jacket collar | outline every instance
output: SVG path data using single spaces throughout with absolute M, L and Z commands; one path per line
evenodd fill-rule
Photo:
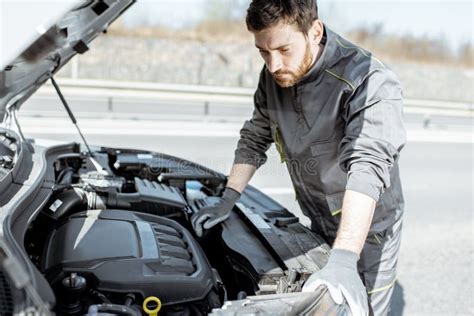
M 334 56 L 336 45 L 336 34 L 329 28 L 323 23 L 323 27 L 324 27 L 322 40 L 321 40 L 324 45 L 323 50 L 320 56 L 313 65 L 310 69 L 301 79 L 296 85 L 304 84 L 310 82 L 315 81 L 330 63 L 330 59 Z

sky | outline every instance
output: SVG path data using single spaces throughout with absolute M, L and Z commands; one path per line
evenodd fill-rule
M 473 22 L 474 8 L 472 0 L 437 1 L 419 0 L 412 1 L 402 0 L 395 1 L 391 0 L 318 0 L 320 18 L 337 32 L 344 32 L 360 26 L 369 26 L 382 22 L 384 32 L 392 34 L 409 35 L 416 37 L 426 36 L 437 39 L 441 37 L 447 41 L 450 48 L 455 49 L 463 43 L 473 40 Z M 176 28 L 182 28 L 197 22 L 203 18 L 207 3 L 213 0 L 140 0 L 124 16 L 125 24 L 130 26 L 139 25 L 155 25 L 159 24 Z M 237 0 L 243 16 L 249 0 Z M 236 0 L 216 0 L 224 6 L 234 4 Z
M 382 23 L 384 33 L 399 35 L 410 35 L 416 38 L 425 36 L 429 38 L 445 40 L 454 54 L 462 44 L 468 42 L 473 43 L 474 33 L 473 17 L 474 13 L 474 0 L 397 0 L 318 0 L 319 12 L 321 19 L 336 32 L 343 33 L 362 26 L 369 26 Z M 39 24 L 43 24 L 48 20 L 55 21 L 54 17 L 62 15 L 65 8 L 75 5 L 78 0 L 0 0 L 0 65 L 4 64 L 28 45 L 24 39 L 30 38 L 34 39 L 38 35 L 34 31 Z M 209 7 L 209 3 L 216 3 L 225 8 L 230 6 L 236 10 L 235 15 L 243 19 L 250 0 L 138 0 L 123 16 L 125 25 L 131 26 L 138 25 L 162 25 L 175 28 L 182 28 L 196 23 L 204 17 Z

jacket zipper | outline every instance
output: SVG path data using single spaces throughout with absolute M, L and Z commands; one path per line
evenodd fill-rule
M 292 91 L 293 93 L 293 105 L 295 110 L 297 114 L 298 121 L 298 125 L 302 123 L 303 116 L 302 118 L 302 111 L 301 104 L 299 104 L 298 99 L 298 93 L 297 86 L 295 85 Z

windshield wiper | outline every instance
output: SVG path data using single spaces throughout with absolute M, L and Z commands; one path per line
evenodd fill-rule
M 64 97 L 59 88 L 59 87 L 53 77 L 50 77 L 51 81 L 58 95 L 68 114 L 72 122 L 75 126 L 86 147 L 90 157 L 93 157 L 93 154 L 82 133 L 77 123 L 77 121 L 67 102 Z

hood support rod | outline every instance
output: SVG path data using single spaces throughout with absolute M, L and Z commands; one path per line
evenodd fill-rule
M 81 131 L 77 123 L 77 121 L 74 115 L 66 101 L 59 87 L 53 77 L 50 77 L 51 81 L 58 95 L 68 114 L 72 122 L 76 128 L 85 145 L 90 156 L 91 157 L 93 156 L 92 152 Z

